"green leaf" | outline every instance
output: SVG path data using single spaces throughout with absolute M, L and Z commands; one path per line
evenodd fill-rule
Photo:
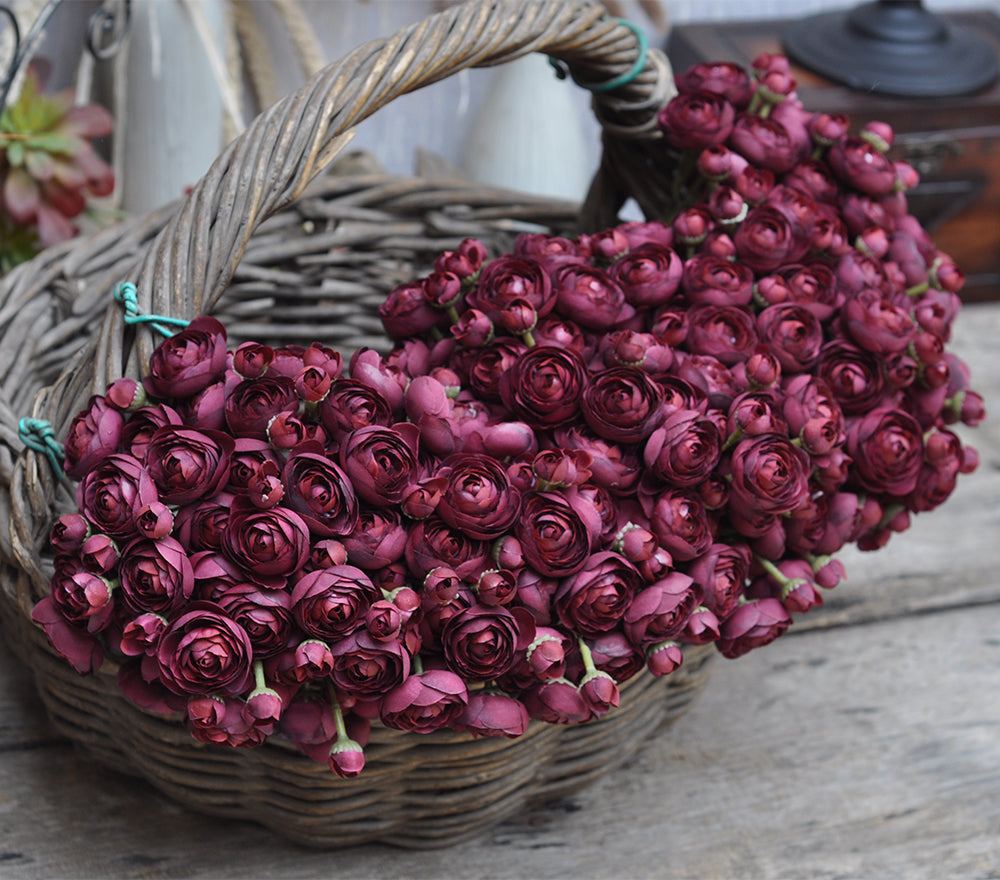
M 46 152 L 72 155 L 79 151 L 82 144 L 80 140 L 69 135 L 51 134 L 35 134 L 25 138 L 24 143 L 27 148 Z
M 25 146 L 23 141 L 19 140 L 12 140 L 7 148 L 7 156 L 9 163 L 13 166 L 19 166 L 23 164 L 25 160 Z

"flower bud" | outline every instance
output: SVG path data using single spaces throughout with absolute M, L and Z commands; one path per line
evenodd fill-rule
M 586 674 L 579 687 L 580 693 L 594 716 L 601 716 L 620 705 L 620 693 L 616 682 L 608 673 L 598 670 Z
M 364 768 L 365 764 L 363 749 L 357 741 L 344 737 L 339 737 L 330 749 L 328 764 L 333 772 L 340 778 L 353 778 L 358 776 Z
M 661 677 L 674 671 L 682 665 L 683 655 L 680 644 L 675 641 L 667 640 L 650 646 L 646 650 L 646 664 L 650 673 L 656 677 Z

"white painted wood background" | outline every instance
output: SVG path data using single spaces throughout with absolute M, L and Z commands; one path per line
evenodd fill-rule
M 530 113 L 492 113 L 498 101 L 523 90 L 522 73 L 502 68 L 468 72 L 398 101 L 362 125 L 352 147 L 372 151 L 389 171 L 411 173 L 417 148 L 424 148 L 463 168 L 470 177 L 553 195 L 580 197 L 599 159 L 598 130 L 588 111 L 588 96 L 568 83 L 559 82 L 537 65 L 527 73 L 536 83 Z M 192 24 L 191 6 L 201 9 L 218 41 L 217 51 L 224 54 L 228 0 L 133 0 L 133 22 L 126 62 L 120 62 L 114 76 L 117 85 L 127 82 L 127 107 L 117 107 L 125 122 L 119 132 L 120 202 L 129 212 L 143 212 L 175 197 L 202 175 L 225 142 L 222 101 L 204 46 Z M 327 61 L 334 61 L 362 43 L 390 33 L 441 8 L 447 0 L 297 0 Z M 662 7 L 673 25 L 696 21 L 803 16 L 852 4 L 825 0 L 663 0 Z M 72 80 L 82 41 L 83 10 L 96 7 L 96 0 L 68 0 L 54 18 L 41 51 L 56 61 L 55 79 Z M 251 3 L 267 34 L 276 83 L 281 94 L 295 89 L 305 80 L 272 0 L 242 0 Z M 645 28 L 653 45 L 662 45 L 665 35 L 643 12 L 637 0 L 619 0 L 626 16 Z M 928 0 L 927 7 L 938 12 L 972 7 L 1000 10 L 1000 0 Z M 116 103 L 106 84 L 100 96 L 106 103 Z M 499 147 L 492 158 L 484 154 L 483 142 Z M 498 158 L 517 151 L 517 164 Z M 36 0 L 12 0 L 17 5 L 30 5 Z

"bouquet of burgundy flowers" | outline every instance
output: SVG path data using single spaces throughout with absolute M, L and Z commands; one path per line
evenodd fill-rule
M 730 658 L 775 640 L 845 575 L 834 554 L 848 543 L 875 550 L 919 513 L 940 505 L 978 459 L 949 426 L 985 416 L 962 360 L 946 350 L 964 276 L 906 210 L 913 169 L 886 158 L 893 132 L 876 122 L 851 135 L 845 118 L 811 114 L 798 102 L 785 58 L 764 55 L 750 75 L 728 64 L 699 65 L 677 78 L 680 94 L 661 111 L 665 161 L 673 168 L 673 215 L 576 238 L 523 232 L 510 253 L 491 257 L 473 238 L 440 255 L 428 275 L 393 289 L 380 311 L 393 351 L 361 349 L 346 358 L 318 342 L 304 348 L 247 342 L 229 349 L 224 326 L 201 316 L 154 351 L 144 380 L 119 379 L 73 420 L 65 445 L 65 472 L 77 482 L 77 512 L 60 517 L 51 534 L 55 575 L 33 615 L 58 650 L 83 674 L 112 657 L 124 695 L 149 711 L 181 713 L 197 740 L 247 747 L 279 735 L 343 776 L 360 773 L 370 723 L 421 733 L 446 728 L 482 736 L 518 736 L 532 719 L 563 724 L 586 722 L 618 705 L 618 685 L 643 671 L 666 676 L 683 662 L 683 645 L 712 643 Z

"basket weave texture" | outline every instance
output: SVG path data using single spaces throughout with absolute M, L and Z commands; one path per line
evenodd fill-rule
M 618 88 L 595 95 L 593 109 L 603 128 L 604 157 L 583 207 L 454 180 L 432 180 L 371 173 L 322 173 L 350 139 L 351 127 L 397 97 L 468 67 L 500 64 L 536 50 L 565 61 L 577 83 L 598 85 L 630 72 L 640 55 L 636 35 L 597 5 L 569 0 L 474 0 L 359 48 L 263 114 L 225 151 L 186 199 L 96 235 L 50 249 L 4 278 L 0 303 L 0 519 L 11 527 L 0 531 L 0 615 L 9 644 L 33 669 L 40 693 L 57 728 L 115 770 L 141 775 L 182 804 L 205 813 L 256 821 L 298 842 L 318 846 L 343 846 L 378 840 L 411 847 L 443 846 L 471 836 L 531 804 L 572 792 L 619 765 L 681 713 L 705 683 L 711 647 L 687 649 L 683 667 L 660 682 L 645 674 L 622 685 L 622 708 L 584 726 L 534 724 L 516 740 L 477 740 L 447 731 L 421 736 L 376 727 L 366 751 L 366 769 L 359 779 L 341 780 L 294 749 L 273 741 L 255 749 L 223 749 L 197 744 L 178 719 L 143 712 L 120 695 L 112 663 L 83 679 L 57 656 L 29 617 L 33 604 L 47 592 L 52 566 L 46 543 L 53 521 L 73 505 L 43 456 L 24 448 L 16 433 L 22 416 L 47 420 L 60 437 L 88 398 L 122 375 L 139 376 L 157 340 L 149 330 L 128 327 L 110 293 L 119 281 L 135 281 L 141 311 L 186 319 L 212 313 L 225 324 L 232 342 L 248 339 L 279 344 L 320 340 L 345 352 L 364 346 L 387 350 L 376 309 L 390 289 L 427 271 L 434 257 L 469 236 L 481 239 L 498 255 L 526 225 L 560 234 L 610 225 L 625 199 L 632 196 L 651 215 L 667 192 L 646 152 L 656 146 L 655 113 L 673 93 L 672 73 L 664 56 L 652 49 L 638 75 Z

